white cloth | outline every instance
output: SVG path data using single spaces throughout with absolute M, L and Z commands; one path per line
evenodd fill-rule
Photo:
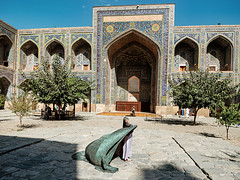
M 124 138 L 123 153 L 122 159 L 126 160 L 127 159 L 131 157 L 132 155 L 132 133 L 128 135 Z
M 188 107 L 186 110 L 186 117 L 189 118 L 190 109 Z

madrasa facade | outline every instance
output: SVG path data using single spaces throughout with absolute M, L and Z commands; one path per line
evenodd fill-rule
M 63 59 L 70 59 L 70 66 L 77 76 L 81 77 L 85 80 L 89 80 L 94 82 L 94 88 L 85 101 L 79 101 L 76 107 L 78 111 L 105 112 L 114 111 L 130 111 L 134 105 L 136 111 L 149 112 L 154 112 L 158 114 L 169 114 L 176 113 L 178 109 L 173 105 L 169 96 L 168 77 L 182 71 L 190 71 L 200 69 L 214 71 L 223 71 L 224 74 L 233 74 L 234 78 L 234 84 L 239 83 L 239 53 L 240 49 L 239 45 L 240 39 L 239 40 L 240 25 L 234 25 L 188 26 L 175 26 L 175 4 L 159 4 L 154 5 L 109 6 L 105 7 L 93 7 L 93 22 L 92 27 L 76 27 L 56 28 L 26 29 L 18 30 L 4 22 L 0 20 L 0 85 L 1 93 L 4 94 L 9 98 L 20 93 L 18 87 L 24 80 L 20 73 L 20 69 L 27 74 L 40 66 L 42 58 L 50 60 L 57 54 Z

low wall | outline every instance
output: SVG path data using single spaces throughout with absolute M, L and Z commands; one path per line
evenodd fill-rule
M 174 115 L 178 112 L 179 108 L 178 106 L 156 106 L 155 108 L 155 112 L 156 114 L 165 115 Z
M 165 115 L 174 115 L 178 112 L 179 108 L 178 106 L 156 106 L 155 109 L 156 114 Z M 198 117 L 201 116 L 209 117 L 210 110 L 206 108 L 203 108 L 199 110 L 197 115 Z

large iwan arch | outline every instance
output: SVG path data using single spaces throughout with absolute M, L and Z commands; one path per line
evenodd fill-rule
M 156 101 L 158 92 L 157 91 L 157 79 L 159 71 L 157 67 L 160 57 L 160 52 L 158 46 L 151 40 L 140 32 L 132 30 L 112 41 L 107 47 L 107 53 L 108 65 L 106 69 L 106 99 L 105 101 L 107 106 L 116 106 L 116 110 L 118 110 L 118 102 L 122 102 L 120 103 L 126 102 L 126 106 L 125 110 L 130 110 L 134 105 L 137 101 L 140 107 L 135 110 L 140 111 L 149 112 L 153 112 L 157 103 Z M 139 92 L 129 92 L 129 79 L 135 76 L 138 81 L 137 86 L 139 86 Z

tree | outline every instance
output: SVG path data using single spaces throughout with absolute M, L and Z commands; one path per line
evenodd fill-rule
M 169 84 L 171 89 L 170 94 L 173 98 L 173 103 L 177 105 L 181 108 L 193 108 L 195 112 L 194 113 L 194 126 L 196 123 L 196 119 L 199 109 L 204 108 L 210 108 L 210 107 L 214 108 L 219 107 L 222 103 L 226 103 L 230 101 L 236 94 L 236 90 L 238 86 L 232 86 L 232 76 L 228 75 L 227 77 L 223 77 L 223 73 L 211 73 L 208 71 L 204 71 L 198 70 L 200 71 L 192 71 L 188 72 L 178 73 L 176 77 L 169 78 Z
M 0 90 L 0 109 L 4 109 L 4 105 L 6 98 L 6 97 L 3 93 L 2 95 Z
M 20 124 L 20 128 L 22 128 L 22 118 L 30 113 L 32 109 L 32 97 L 25 93 L 24 94 L 18 97 L 13 97 L 10 102 L 9 105 L 9 109 L 18 116 L 19 116 Z
M 240 112 L 239 108 L 239 104 L 231 104 L 230 106 L 226 106 L 223 104 L 222 103 L 221 110 L 220 112 L 213 111 L 215 112 L 215 114 L 214 116 L 218 119 L 220 123 L 226 127 L 226 137 L 228 140 L 229 129 L 231 125 L 234 125 L 238 123 L 240 118 L 239 119 Z
M 42 67 L 35 71 L 31 73 L 28 77 L 22 72 L 23 77 L 26 79 L 21 85 L 20 88 L 27 92 L 31 92 L 35 99 L 39 102 L 46 104 L 55 104 L 59 107 L 65 104 L 73 104 L 77 103 L 80 99 L 84 100 L 87 96 L 91 89 L 91 82 L 82 80 L 81 78 L 76 76 L 71 70 L 68 65 L 68 61 L 62 62 L 59 56 L 56 56 L 53 60 L 51 66 L 50 66 L 48 61 L 42 60 Z M 59 109 L 59 118 L 60 116 L 60 108 Z

